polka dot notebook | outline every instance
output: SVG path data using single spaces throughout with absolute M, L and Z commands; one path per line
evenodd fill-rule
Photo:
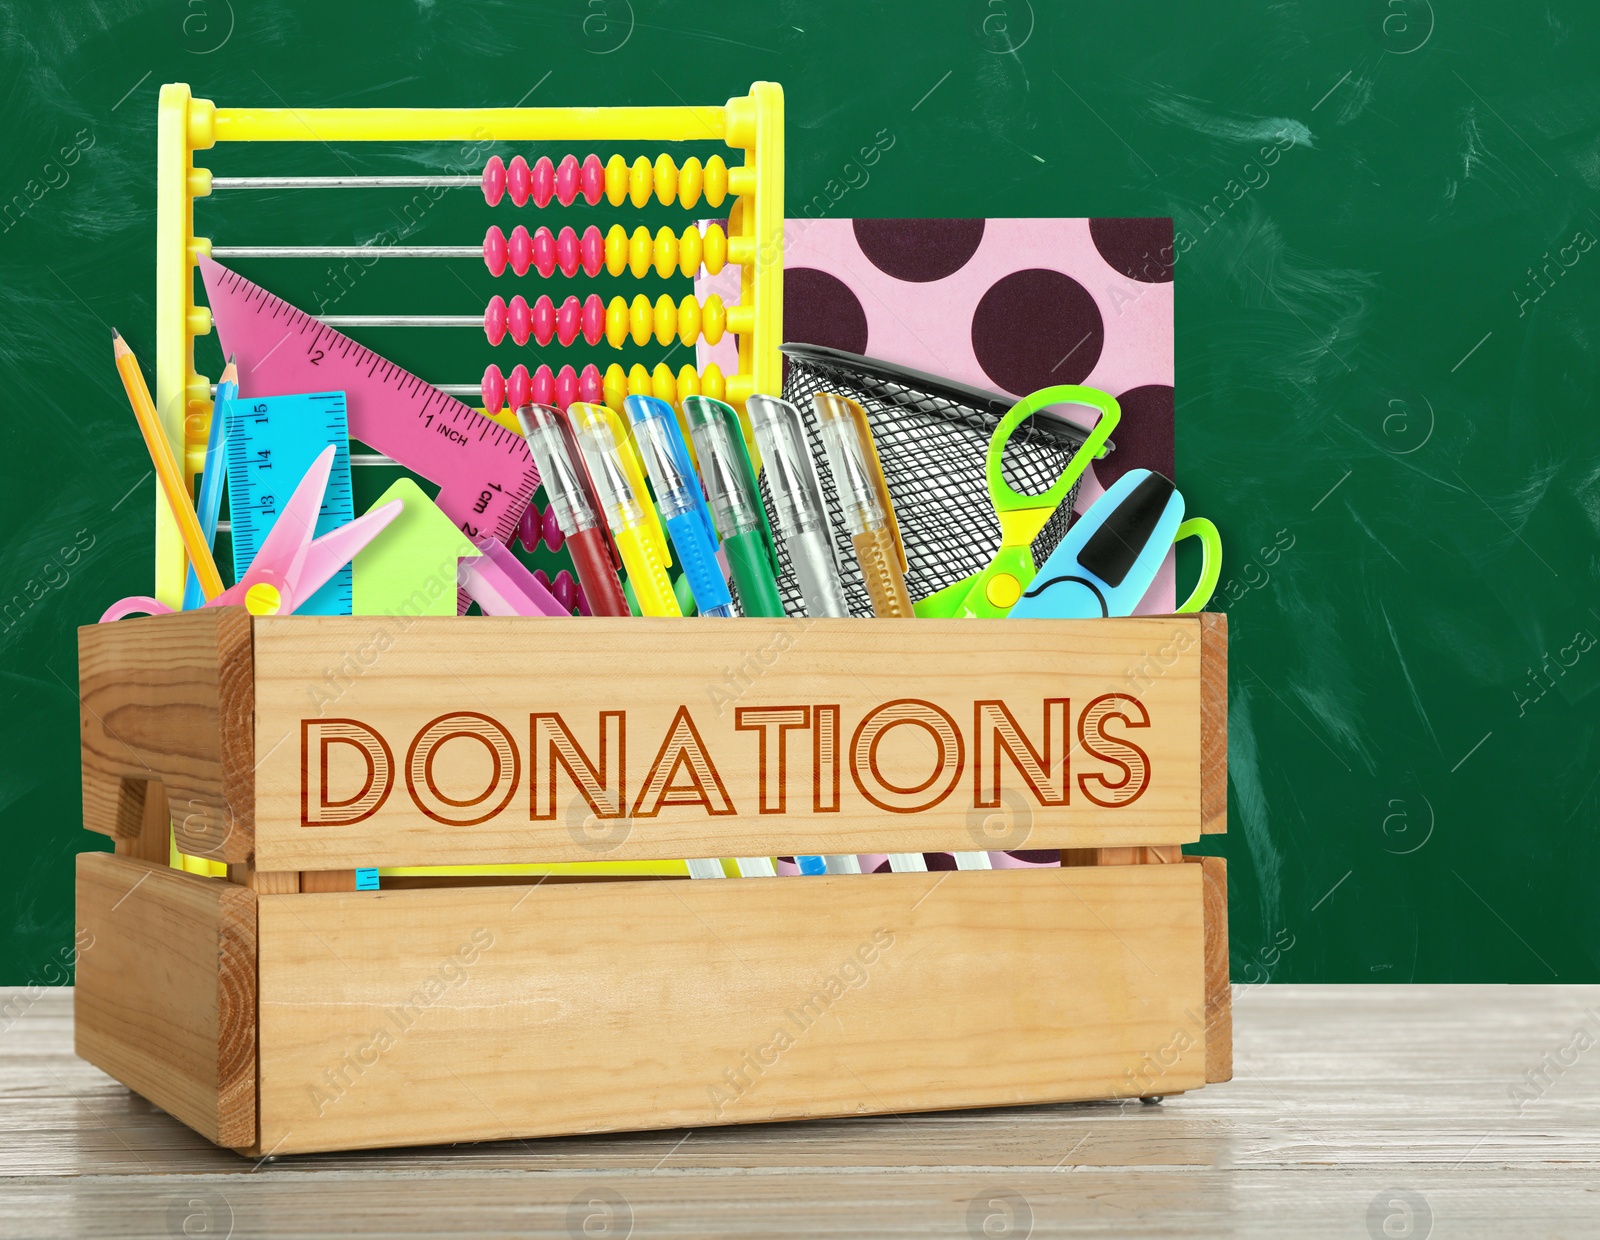
M 1165 219 L 786 220 L 784 341 L 822 345 L 927 373 L 1011 398 L 1054 384 L 1086 384 L 1117 397 L 1123 418 L 1112 439 L 1117 449 L 1086 472 L 1073 506 L 1080 513 L 1129 469 L 1143 467 L 1174 477 L 1172 223 Z M 1176 602 L 1171 555 L 1138 610 L 1139 614 L 1171 612 Z M 697 279 L 697 293 L 735 299 L 738 291 L 726 274 Z M 699 364 L 732 365 L 732 345 L 726 341 L 714 347 L 700 344 Z M 982 492 L 972 502 L 987 505 Z

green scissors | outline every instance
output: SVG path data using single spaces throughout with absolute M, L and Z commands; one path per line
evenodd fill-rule
M 1030 545 L 1074 488 L 1090 461 L 1104 455 L 1106 443 L 1120 419 L 1120 408 L 1114 397 L 1096 389 L 1072 384 L 1043 388 L 1024 397 L 1005 416 L 993 431 L 986 454 L 985 471 L 991 502 L 1001 529 L 1001 544 L 987 569 L 937 592 L 914 605 L 918 617 L 1004 617 L 1037 573 Z M 1005 446 L 1012 433 L 1031 415 L 1049 406 L 1066 403 L 1090 406 L 1100 411 L 1099 421 L 1049 490 L 1036 494 L 1019 494 L 1004 481 L 1001 467 Z

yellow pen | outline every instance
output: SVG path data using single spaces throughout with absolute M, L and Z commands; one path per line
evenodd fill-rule
M 906 559 L 891 499 L 865 412 L 855 401 L 829 393 L 816 393 L 812 399 L 831 472 L 866 587 L 877 617 L 913 618 L 913 605 L 905 584 Z
M 577 444 L 619 552 L 640 611 L 645 616 L 678 616 L 682 614 L 665 568 L 671 561 L 664 532 L 650 500 L 641 468 L 619 416 L 603 405 L 575 401 L 567 410 Z

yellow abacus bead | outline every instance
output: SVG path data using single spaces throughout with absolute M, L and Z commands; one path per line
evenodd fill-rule
M 629 242 L 629 269 L 634 278 L 642 278 L 650 268 L 653 256 L 651 235 L 645 227 L 639 226 L 634 231 Z
M 726 310 L 720 297 L 714 294 L 707 298 L 701 313 L 703 325 L 703 338 L 708 344 L 715 345 L 722 338 L 726 324 Z
M 685 398 L 695 395 L 699 395 L 701 390 L 700 377 L 693 365 L 686 364 L 680 370 L 677 377 L 677 386 L 681 398 Z
M 606 338 L 611 347 L 621 349 L 628 335 L 630 323 L 629 306 L 621 296 L 615 296 L 608 305 L 606 315 Z
M 727 259 L 728 239 L 722 227 L 713 223 L 707 230 L 703 240 L 703 260 L 708 274 L 715 275 L 721 271 Z
M 703 394 L 714 399 L 725 400 L 725 384 L 723 375 L 718 365 L 712 363 L 707 366 L 700 376 Z
M 621 366 L 615 362 L 607 367 L 603 380 L 603 390 L 605 405 L 620 414 L 624 411 L 624 398 L 628 395 L 627 378 Z
M 642 364 L 635 363 L 629 370 L 627 388 L 630 395 L 650 395 L 650 377 L 649 373 Z
M 629 181 L 628 165 L 620 154 L 614 154 L 608 161 L 605 168 L 605 190 L 607 199 L 612 206 L 620 206 L 627 196 Z
M 663 278 L 670 276 L 677 265 L 678 257 L 678 238 L 671 229 L 664 226 L 657 233 L 654 244 L 655 268 L 658 275 Z
M 663 205 L 670 205 L 676 195 L 678 176 L 678 171 L 674 162 L 669 155 L 664 153 L 658 157 L 655 166 L 655 191 L 658 201 Z
M 681 343 L 686 346 L 693 345 L 698 337 L 701 323 L 701 307 L 692 295 L 685 295 L 678 309 L 678 333 Z
M 702 166 L 698 157 L 690 157 L 682 167 L 679 173 L 679 203 L 685 209 L 692 208 L 700 198 L 703 180 Z
M 692 225 L 684 229 L 677 246 L 679 269 L 684 276 L 691 277 L 697 273 L 701 261 L 702 245 L 702 238 L 699 230 Z
M 668 294 L 662 294 L 655 303 L 653 316 L 655 338 L 659 344 L 666 345 L 671 341 L 675 333 L 677 313 L 676 305 Z
M 629 199 L 636 208 L 644 207 L 651 196 L 653 176 L 652 166 L 647 157 L 641 155 L 633 162 L 629 179 Z
M 605 257 L 606 269 L 611 276 L 620 276 L 627 265 L 629 254 L 629 240 L 625 229 L 619 224 L 615 224 L 608 230 L 605 241 Z
M 652 374 L 652 394 L 660 399 L 676 405 L 678 398 L 676 380 L 670 368 L 664 362 L 658 363 Z
M 654 324 L 651 303 L 645 295 L 639 294 L 632 301 L 629 313 L 632 340 L 637 345 L 644 346 L 652 336 Z
M 712 156 L 705 166 L 704 179 L 705 201 L 712 207 L 719 207 L 726 196 L 728 185 L 728 170 L 721 156 Z

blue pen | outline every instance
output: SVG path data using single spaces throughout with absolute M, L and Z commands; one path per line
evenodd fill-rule
M 225 474 L 221 449 L 226 440 L 226 424 L 231 403 L 238 395 L 237 368 L 234 360 L 230 358 L 219 380 L 213 403 L 213 410 L 197 506 L 197 513 L 207 544 L 214 545 L 221 504 Z M 182 610 L 198 609 L 206 602 L 195 569 L 190 565 Z
M 672 407 L 661 399 L 631 394 L 624 401 L 656 499 L 658 511 L 694 596 L 700 616 L 733 617 L 732 597 L 716 556 L 718 542 L 699 479 L 692 468 L 688 451 Z

